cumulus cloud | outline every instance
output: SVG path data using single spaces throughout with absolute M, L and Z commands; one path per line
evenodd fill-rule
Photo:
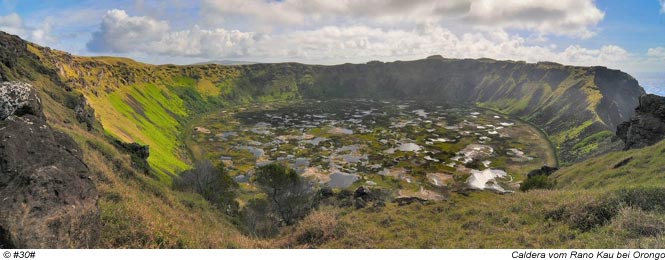
M 57 42 L 58 40 L 53 34 L 52 25 L 52 21 L 51 23 L 50 19 L 46 19 L 39 27 L 35 28 L 30 32 L 29 39 L 37 43 L 43 44 L 47 44 Z
M 242 32 L 235 30 L 216 29 L 208 30 L 194 26 L 189 30 L 173 31 L 167 22 L 143 16 L 130 16 L 123 10 L 110 10 L 104 17 L 99 31 L 93 33 L 93 38 L 87 44 L 88 50 L 95 52 L 124 53 L 140 53 L 194 57 L 204 57 L 208 58 L 250 55 L 248 49 L 259 35 L 251 32 Z
M 0 16 L 0 30 L 12 34 L 16 34 L 20 35 L 24 33 L 26 31 L 25 30 L 22 19 L 19 15 L 15 13 L 12 13 L 5 16 Z
M 661 13 L 665 14 L 665 0 L 659 0 L 661 6 L 660 13 Z
M 160 40 L 170 29 L 169 25 L 164 21 L 158 21 L 148 17 L 131 17 L 123 10 L 114 9 L 107 12 L 102 21 L 100 31 L 95 32 L 92 39 L 87 46 L 91 51 L 125 52 L 136 48 L 137 51 L 146 48 L 145 44 L 150 45 Z
M 486 26 L 497 26 L 503 28 L 530 30 L 540 33 L 575 36 L 583 38 L 588 38 L 595 34 L 591 28 L 604 18 L 604 13 L 599 10 L 592 1 L 565 0 L 555 1 L 532 1 L 510 0 L 499 1 L 485 0 L 473 1 L 467 20 Z
M 336 26 L 325 26 L 320 28 L 295 30 L 278 33 L 260 33 L 221 29 L 202 29 L 197 25 L 185 30 L 172 30 L 167 22 L 143 16 L 130 16 L 123 10 L 110 10 L 104 17 L 99 31 L 95 32 L 92 39 L 88 44 L 88 50 L 96 52 L 129 53 L 138 52 L 145 54 L 217 59 L 238 57 L 263 61 L 295 61 L 319 63 L 363 62 L 369 60 L 415 59 L 437 54 L 453 58 L 474 58 L 489 57 L 499 59 L 525 60 L 532 62 L 546 60 L 579 65 L 606 65 L 617 64 L 631 56 L 627 51 L 617 46 L 611 45 L 604 46 L 599 49 L 588 49 L 576 45 L 557 51 L 556 46 L 530 45 L 528 39 L 502 30 L 456 33 L 436 23 L 425 23 L 406 29 L 385 28 L 362 25 Z
M 663 60 L 665 60 L 665 47 L 656 47 L 654 48 L 649 48 L 646 55 L 652 58 Z
M 52 35 L 52 26 L 50 21 L 48 20 L 43 21 L 39 26 L 35 27 L 26 26 L 23 20 L 17 13 L 12 13 L 5 16 L 0 16 L 0 30 L 12 34 L 19 35 L 19 36 L 34 42 L 41 44 L 47 44 L 57 42 L 57 38 Z
M 307 26 L 318 25 L 336 25 L 341 23 L 386 24 L 401 24 L 444 23 L 457 26 L 471 26 L 495 29 L 512 29 L 525 30 L 542 34 L 552 34 L 586 38 L 594 34 L 593 27 L 604 18 L 604 13 L 597 8 L 592 0 L 525 1 L 517 0 L 494 1 L 490 0 L 452 0 L 448 1 L 426 0 L 405 1 L 401 0 L 346 0 L 338 1 L 316 0 L 293 0 L 275 1 L 253 0 L 202 0 L 202 15 L 205 20 L 219 22 L 227 22 L 224 17 L 245 18 L 259 28 L 277 25 Z

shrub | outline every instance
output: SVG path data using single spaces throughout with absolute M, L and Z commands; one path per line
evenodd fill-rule
M 623 202 L 628 206 L 644 210 L 651 211 L 665 211 L 665 200 L 662 198 L 665 198 L 665 188 L 657 188 L 644 187 L 640 188 L 635 188 L 622 190 L 615 192 L 615 196 L 616 196 Z
M 665 203 L 662 199 L 665 194 L 665 189 L 661 188 L 633 188 L 609 192 L 595 198 L 587 199 L 582 198 L 568 203 L 549 213 L 548 217 L 566 222 L 572 227 L 583 231 L 587 231 L 597 226 L 604 225 L 612 221 L 627 222 L 640 220 L 639 216 L 646 216 L 644 212 L 658 211 L 662 212 L 665 208 Z M 650 234 L 654 232 L 645 230 L 655 230 L 657 221 L 654 217 L 650 219 L 646 218 L 643 223 L 637 223 L 633 226 L 624 223 L 623 226 L 633 228 L 633 234 L 641 233 Z M 614 219 L 621 215 L 618 221 Z M 644 232 L 638 230 L 645 228 Z M 626 207 L 632 210 L 625 210 Z
M 209 161 L 202 161 L 196 163 L 194 168 L 183 172 L 173 180 L 173 186 L 176 190 L 188 192 L 194 192 L 199 194 L 219 209 L 224 211 L 228 214 L 235 215 L 238 210 L 238 204 L 235 200 L 237 185 L 221 165 L 216 167 Z
M 269 164 L 258 168 L 256 174 L 256 182 L 258 186 L 267 196 L 271 208 L 280 221 L 287 225 L 292 225 L 299 219 L 303 218 L 314 206 L 313 204 L 314 192 L 309 183 L 298 175 L 295 171 L 280 164 Z
M 654 214 L 646 212 L 638 208 L 624 207 L 618 213 L 616 217 L 613 221 L 613 225 L 616 229 L 626 233 L 629 238 L 654 237 L 661 235 L 665 232 L 665 221 Z
M 272 211 L 271 212 L 270 203 L 264 198 L 255 198 L 248 201 L 241 213 L 242 218 L 242 222 L 247 233 L 253 236 L 265 238 L 276 236 L 279 232 L 279 221 Z
M 583 199 L 577 200 L 567 204 L 549 213 L 548 216 L 553 219 L 566 222 L 571 227 L 584 231 L 588 231 L 598 226 L 604 225 L 612 220 L 621 207 L 621 203 L 617 200 L 615 196 L 608 196 L 599 198 Z
M 556 182 L 550 179 L 548 176 L 544 175 L 536 175 L 534 176 L 529 177 L 521 184 L 520 189 L 522 191 L 527 191 L 533 189 L 551 189 L 555 186 Z

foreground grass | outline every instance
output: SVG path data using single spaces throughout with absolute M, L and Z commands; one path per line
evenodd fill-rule
M 558 182 L 555 190 L 539 190 L 502 195 L 485 192 L 472 192 L 468 197 L 453 193 L 448 200 L 427 205 L 413 204 L 401 207 L 390 203 L 384 208 L 355 210 L 346 209 L 336 213 L 339 221 L 338 228 L 344 235 L 326 242 L 320 247 L 335 248 L 662 248 L 665 244 L 665 204 L 662 199 L 665 193 L 665 161 L 660 159 L 665 152 L 665 141 L 653 146 L 635 150 L 612 153 L 563 168 L 552 177 Z M 627 158 L 633 158 L 623 166 L 615 167 Z

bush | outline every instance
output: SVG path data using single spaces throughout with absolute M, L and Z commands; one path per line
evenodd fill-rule
M 608 192 L 595 198 L 580 198 L 572 202 L 566 204 L 555 210 L 551 211 L 547 216 L 555 220 L 565 221 L 572 227 L 583 231 L 587 231 L 597 226 L 604 225 L 612 221 L 618 222 L 624 227 L 629 228 L 628 232 L 634 234 L 642 234 L 653 235 L 656 233 L 660 234 L 659 228 L 665 228 L 659 226 L 661 220 L 654 218 L 650 212 L 662 212 L 665 208 L 665 203 L 662 199 L 665 194 L 665 189 L 661 188 L 634 188 Z M 634 221 L 639 222 L 644 216 L 642 223 L 638 223 L 628 224 L 627 222 Z M 625 208 L 631 208 L 627 211 Z
M 314 192 L 309 183 L 298 175 L 295 171 L 280 164 L 270 164 L 257 169 L 256 176 L 256 182 L 258 186 L 267 196 L 271 208 L 275 215 L 279 217 L 280 221 L 287 225 L 292 225 L 299 219 L 303 218 L 314 206 L 313 204 Z
M 176 190 L 188 192 L 194 192 L 199 194 L 219 209 L 225 211 L 227 214 L 234 215 L 238 212 L 238 204 L 235 200 L 237 184 L 228 174 L 222 166 L 215 166 L 209 161 L 202 161 L 196 163 L 194 168 L 183 172 L 173 180 L 173 186 Z
M 588 231 L 597 226 L 603 225 L 609 222 L 619 211 L 620 205 L 617 201 L 605 198 L 580 201 L 575 201 L 549 213 L 548 216 L 553 219 L 566 222 L 571 227 L 584 231 Z
M 552 180 L 546 175 L 537 175 L 529 177 L 521 184 L 520 189 L 522 191 L 527 191 L 533 189 L 551 189 L 555 186 L 556 182 Z
M 613 222 L 613 226 L 618 230 L 625 233 L 629 238 L 652 237 L 656 237 L 662 235 L 665 231 L 665 221 L 661 218 L 652 213 L 646 212 L 640 209 L 629 207 L 625 207 L 621 209 Z
M 279 221 L 270 209 L 270 203 L 264 198 L 256 198 L 248 201 L 241 213 L 243 224 L 247 233 L 253 236 L 265 238 L 276 236 L 279 232 Z
M 651 188 L 645 187 L 643 188 L 635 188 L 622 190 L 615 192 L 615 196 L 627 205 L 632 207 L 637 208 L 648 211 L 665 211 L 665 200 L 662 198 L 665 198 L 665 188 Z

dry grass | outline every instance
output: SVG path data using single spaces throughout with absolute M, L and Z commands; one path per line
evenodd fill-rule
M 281 248 L 315 248 L 326 242 L 343 236 L 344 231 L 343 227 L 339 225 L 337 218 L 337 210 L 330 208 L 323 210 L 318 210 L 311 213 L 306 217 L 296 226 L 288 230 L 284 230 L 286 234 L 285 236 L 275 241 L 275 246 Z

